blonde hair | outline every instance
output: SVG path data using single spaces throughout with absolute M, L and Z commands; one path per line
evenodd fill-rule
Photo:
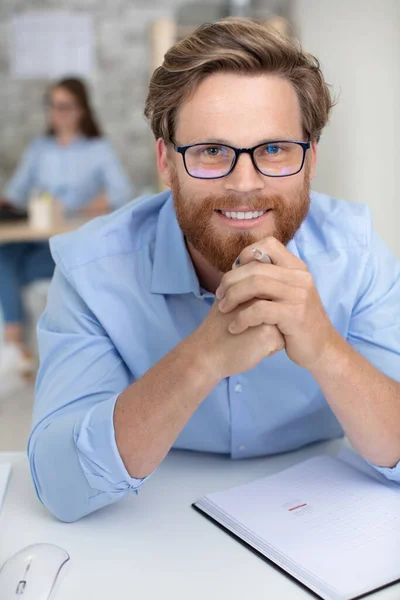
M 167 143 L 173 141 L 177 115 L 179 108 L 194 92 L 201 81 L 212 74 L 229 72 L 247 75 L 273 74 L 281 76 L 291 82 L 297 94 L 301 110 L 303 131 L 307 140 L 319 140 L 322 131 L 328 120 L 334 102 L 331 97 L 328 84 L 324 80 L 318 59 L 302 50 L 298 45 L 274 31 L 266 28 L 262 22 L 246 18 L 235 18 L 229 17 L 212 24 L 205 24 L 196 29 L 193 33 L 171 47 L 165 55 L 163 64 L 154 71 L 150 83 L 144 111 L 156 139 L 161 138 Z

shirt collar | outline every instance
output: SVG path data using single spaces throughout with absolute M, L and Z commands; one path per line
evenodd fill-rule
M 199 297 L 203 295 L 190 255 L 187 249 L 184 237 L 177 220 L 173 202 L 172 194 L 171 192 L 160 212 L 157 226 L 151 284 L 150 289 L 151 293 L 166 294 L 178 294 L 193 293 Z M 288 250 L 295 256 L 300 258 L 296 238 L 301 235 L 302 225 L 296 235 L 287 245 Z
M 299 258 L 301 258 L 300 254 L 299 253 L 297 241 L 301 233 L 302 225 L 297 232 L 292 240 L 290 240 L 286 247 L 293 255 Z
M 200 296 L 201 294 L 199 283 L 193 264 L 185 243 L 184 237 L 177 220 L 172 197 L 172 192 L 169 196 L 160 212 L 157 226 L 152 277 L 150 290 L 152 293 L 167 294 L 175 294 L 194 293 Z
M 62 146 L 58 143 L 57 138 L 55 135 L 49 135 L 48 137 L 51 143 L 53 143 L 57 148 L 62 149 L 68 149 L 77 145 L 84 143 L 88 140 L 83 134 L 79 132 L 70 143 L 65 146 Z

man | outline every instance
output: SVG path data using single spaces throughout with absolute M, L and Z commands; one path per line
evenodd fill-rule
M 400 265 L 372 230 L 367 208 L 309 192 L 316 165 L 317 142 L 329 115 L 332 100 L 316 59 L 250 20 L 229 19 L 203 27 L 171 49 L 152 77 L 145 111 L 157 140 L 158 172 L 171 191 L 140 200 L 73 233 L 52 240 L 52 253 L 57 265 L 45 313 L 38 327 L 41 357 L 33 426 L 28 449 L 33 478 L 39 498 L 58 518 L 71 522 L 140 488 L 172 447 L 229 454 L 233 459 L 293 450 L 311 442 L 347 435 L 357 450 L 388 477 L 400 483 Z

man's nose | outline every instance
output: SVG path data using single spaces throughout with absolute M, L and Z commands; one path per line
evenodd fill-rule
M 225 189 L 230 191 L 243 192 L 251 192 L 257 190 L 262 190 L 265 186 L 265 178 L 255 167 L 249 154 L 242 153 L 239 157 L 233 170 L 225 179 Z

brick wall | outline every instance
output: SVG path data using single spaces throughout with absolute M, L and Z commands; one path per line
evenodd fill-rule
M 197 24 L 218 19 L 226 13 L 227 0 L 213 0 L 190 2 L 178 0 L 60 0 L 1 0 L 0 5 L 0 190 L 12 173 L 27 143 L 44 129 L 43 94 L 49 82 L 45 80 L 12 80 L 9 73 L 8 29 L 11 16 L 27 10 L 85 10 L 93 15 L 95 34 L 97 70 L 90 86 L 94 105 L 102 125 L 139 192 L 154 186 L 155 172 L 152 137 L 149 128 L 142 115 L 149 75 L 148 31 L 151 23 L 161 17 L 172 16 L 181 24 Z M 283 2 L 253 2 L 253 16 L 263 16 Z

